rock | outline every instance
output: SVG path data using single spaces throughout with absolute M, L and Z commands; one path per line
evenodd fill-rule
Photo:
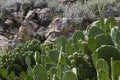
M 39 41 L 44 42 L 46 39 L 45 34 L 46 30 L 47 29 L 41 26 L 37 31 L 36 33 L 37 33 L 36 39 L 41 40 Z
M 28 12 L 26 16 L 25 15 L 25 20 L 31 20 L 35 15 L 35 10 L 32 10 L 28 11 Z
M 13 27 L 13 23 L 14 24 L 12 20 L 10 19 L 6 19 L 6 21 L 4 23 L 3 30 L 6 32 L 10 33 L 10 28 Z
M 38 13 L 39 19 L 41 25 L 45 25 L 48 26 L 52 20 L 53 17 L 51 16 L 53 15 L 50 9 L 49 8 L 45 8 L 41 10 L 38 9 L 36 12 Z
M 17 37 L 17 35 L 14 35 L 14 39 L 9 41 L 8 46 L 9 50 L 15 48 L 20 42 Z
M 25 18 L 25 20 L 31 21 L 35 23 L 40 24 L 39 19 L 39 17 L 36 11 L 37 10 L 30 10 L 27 14 Z
M 36 8 L 40 8 L 40 9 L 48 7 L 47 0 L 38 0 L 34 1 L 34 7 Z
M 80 22 L 81 30 L 86 30 L 87 26 L 94 22 L 95 20 L 96 19 L 86 18 L 84 19 Z
M 105 9 L 103 13 L 103 14 L 105 18 L 114 17 L 119 17 L 120 15 L 120 14 L 119 10 L 118 5 L 117 6 L 115 2 L 111 3 L 113 4 L 109 3 L 107 4 Z
M 19 30 L 17 34 L 17 38 L 16 36 L 15 40 L 19 39 L 18 40 L 23 43 L 27 41 L 32 39 L 33 38 L 37 35 L 35 32 L 36 27 L 37 29 L 37 25 L 34 23 L 30 21 L 24 21 L 23 25 L 19 28 Z
M 76 0 L 60 0 L 60 3 L 64 4 L 75 3 L 78 1 Z
M 25 15 L 29 12 L 28 11 L 33 9 L 33 4 L 31 3 L 23 3 L 22 6 L 23 16 L 27 16 Z
M 15 33 L 18 32 L 19 27 L 21 26 L 21 22 L 20 21 L 22 20 L 12 17 L 14 18 L 11 17 L 7 19 L 6 19 L 3 26 L 3 30 L 5 33 L 9 33 L 11 35 L 17 34 Z
M 27 27 L 21 26 L 19 29 L 19 30 L 18 34 L 16 38 L 21 42 L 23 43 L 27 41 L 32 39 L 31 34 L 28 28 Z
M 8 45 L 9 41 L 8 38 L 7 38 L 4 36 L 0 35 L 0 52 L 5 51 L 3 50 L 8 49 Z
M 68 38 L 72 36 L 72 35 L 75 30 L 74 24 L 74 20 L 70 18 L 57 18 L 53 20 L 48 27 L 47 33 L 46 34 L 47 40 L 54 41 L 56 41 L 57 38 L 61 36 L 64 36 Z
M 39 25 L 32 21 L 24 21 L 24 24 L 22 25 L 29 27 L 27 28 L 32 28 L 30 29 L 34 31 L 38 30 L 39 26 Z
M 4 23 L 6 24 L 4 25 L 9 25 L 9 26 L 13 25 L 13 21 L 11 19 L 7 19 Z
M 9 4 L 6 6 L 5 4 L 4 7 L 2 5 L 2 9 L 4 9 L 4 8 L 9 11 L 12 12 L 18 12 L 20 9 L 21 5 L 22 4 L 18 2 L 14 2 Z

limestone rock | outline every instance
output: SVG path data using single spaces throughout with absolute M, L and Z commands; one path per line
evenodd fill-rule
M 17 34 L 17 39 L 21 42 L 26 42 L 27 40 L 31 40 L 31 37 L 28 32 L 27 28 L 23 26 L 22 25 L 19 29 L 18 36 Z
M 21 8 L 23 12 L 23 16 L 27 16 L 25 15 L 29 12 L 28 11 L 33 9 L 33 4 L 31 3 L 23 3 L 21 7 Z
M 36 8 L 40 8 L 40 9 L 48 7 L 47 0 L 35 0 L 34 3 L 34 7 Z
M 57 18 L 53 20 L 48 27 L 47 33 L 46 34 L 47 40 L 56 41 L 57 38 L 61 36 L 64 36 L 68 38 L 72 36 L 72 34 L 75 30 L 74 24 L 74 20 L 70 18 Z
M 7 38 L 4 36 L 0 35 L 0 51 L 1 53 L 4 49 L 8 49 L 8 45 L 9 41 L 8 38 Z
M 37 11 L 39 18 L 40 23 L 43 25 L 49 25 L 52 20 L 52 15 L 53 15 L 49 8 L 44 8 L 40 11 L 41 10 Z

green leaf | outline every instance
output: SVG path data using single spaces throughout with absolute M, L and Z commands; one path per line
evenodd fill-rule
M 97 24 L 97 28 L 98 27 L 104 31 L 105 33 L 105 23 L 104 18 L 103 18 L 99 19 L 99 20 Z
M 23 70 L 20 74 L 20 78 L 23 79 L 25 79 L 26 75 L 26 74 Z
M 32 76 L 26 76 L 24 80 L 34 80 Z
M 119 27 L 115 27 L 111 29 L 111 37 L 114 43 L 115 47 L 119 50 L 120 50 L 120 28 Z
M 109 80 L 109 67 L 107 63 L 104 59 L 98 59 L 96 63 L 96 69 L 98 74 L 97 75 L 99 78 L 101 74 L 102 73 L 98 71 L 103 70 L 104 70 L 106 78 L 106 80 Z
M 103 60 L 107 61 L 107 62 L 110 67 L 111 58 L 112 56 L 114 60 L 120 60 L 120 53 L 115 47 L 108 45 L 103 45 L 97 49 L 92 55 L 94 65 L 95 63 L 96 65 L 96 61 L 100 58 L 105 59 Z
M 53 62 L 57 63 L 58 62 L 59 52 L 58 51 L 54 49 L 55 50 L 50 50 L 48 54 L 48 56 Z
M 62 74 L 62 51 L 63 47 L 61 47 L 60 52 L 58 59 L 57 68 L 57 76 L 59 80 L 61 80 Z
M 112 75 L 114 79 L 112 80 L 118 80 L 118 79 L 120 75 L 120 60 L 116 60 L 118 61 L 114 61 L 112 65 L 113 65 L 112 68 L 112 73 L 113 71 Z
M 48 80 L 48 75 L 46 70 L 45 67 L 44 68 L 41 64 L 37 64 L 34 68 L 34 80 Z
M 109 76 L 105 70 L 101 69 L 102 70 L 99 70 L 97 74 L 98 74 L 98 80 L 110 80 L 109 77 Z
M 92 27 L 88 30 L 88 38 L 93 37 L 94 37 L 100 34 L 104 34 L 104 31 L 98 27 L 94 26 Z
M 83 32 L 78 30 L 79 31 L 77 31 L 73 34 L 72 39 L 75 44 L 78 44 L 76 43 L 80 40 L 85 40 L 85 36 L 84 36 Z
M 8 75 L 8 80 L 14 80 L 15 74 L 16 73 L 12 71 L 13 72 L 9 72 L 11 73 Z
M 110 36 L 109 35 L 101 34 L 99 36 L 98 34 L 95 38 L 96 44 L 96 48 L 100 47 L 102 45 L 109 45 L 114 46 L 114 44 Z
M 27 56 L 25 59 L 27 65 L 30 66 L 31 66 L 31 59 Z
M 97 46 L 95 39 L 91 37 L 90 39 L 89 37 L 87 44 L 90 50 L 93 52 L 96 50 L 96 44 Z
M 98 59 L 96 63 L 96 68 L 99 72 L 100 69 L 102 69 L 108 72 L 109 75 L 109 67 L 107 62 L 103 59 Z
M 57 68 L 55 67 L 51 67 L 50 70 L 50 80 L 53 80 L 53 77 L 56 73 L 57 75 Z
M 65 51 L 68 55 L 72 55 L 74 52 L 74 47 L 72 39 L 68 40 L 68 41 L 65 47 Z
M 111 28 L 115 27 L 117 24 L 116 20 L 113 18 L 109 18 L 106 22 L 106 32 L 109 33 L 110 33 Z
M 30 66 L 29 65 L 27 69 L 27 73 L 29 76 L 33 76 L 34 73 L 32 67 Z
M 57 46 L 58 50 L 62 49 L 60 48 L 63 47 L 62 51 L 65 52 L 65 46 L 67 42 L 67 39 L 63 36 L 61 37 L 58 39 L 57 38 L 56 44 L 56 48 Z
M 78 80 L 76 75 L 71 71 L 68 71 L 64 73 L 63 78 L 62 80 Z
M 5 78 L 7 79 L 8 73 L 7 69 L 2 68 L 0 71 L 1 75 Z

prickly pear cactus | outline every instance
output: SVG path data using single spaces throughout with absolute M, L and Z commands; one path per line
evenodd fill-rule
M 64 48 L 62 49 L 64 53 L 65 51 L 65 46 L 67 42 L 66 38 L 62 36 L 61 38 L 60 36 L 59 40 L 58 38 L 56 42 L 57 46 L 56 46 L 58 49 L 59 51 L 61 48 L 61 46 Z
M 26 60 L 26 64 L 29 66 L 31 66 L 31 60 L 28 56 L 24 59 Z
M 98 59 L 98 61 L 96 63 L 96 67 L 98 80 L 109 80 L 109 67 L 107 63 L 104 59 Z M 103 73 L 104 71 L 105 73 L 105 77 L 102 76 L 104 76 Z M 102 77 L 104 78 L 101 78 Z
M 102 45 L 109 45 L 114 46 L 114 44 L 110 36 L 109 35 L 101 34 L 99 36 L 98 34 L 95 38 L 96 44 L 96 48 L 100 47 Z
M 34 80 L 48 80 L 48 75 L 46 70 L 45 67 L 44 68 L 41 64 L 37 64 L 34 68 Z
M 94 65 L 96 65 L 96 61 L 100 58 L 102 58 L 107 61 L 107 62 L 110 67 L 110 60 L 112 56 L 114 60 L 120 60 L 120 53 L 115 47 L 108 45 L 103 45 L 97 49 L 92 55 L 92 57 Z
M 111 37 L 113 41 L 116 48 L 120 50 L 120 28 L 119 27 L 115 27 L 111 29 Z
M 74 43 L 77 44 L 78 41 L 81 40 L 85 40 L 85 39 L 84 35 L 82 31 L 77 31 L 73 34 L 72 38 Z
M 92 38 L 88 38 L 87 44 L 89 49 L 93 52 L 96 50 L 96 44 L 97 46 L 95 39 L 91 37 Z
M 105 25 L 106 31 L 109 35 L 110 34 L 111 28 L 115 27 L 117 24 L 117 23 L 115 19 L 116 18 L 109 18 L 106 22 L 106 27 Z
M 74 47 L 72 39 L 71 39 L 67 41 L 65 48 L 65 52 L 70 55 L 72 55 L 74 52 Z
M 103 59 L 98 59 L 96 63 L 96 69 L 98 70 L 103 69 L 107 71 L 109 75 L 109 67 L 107 62 Z
M 27 69 L 27 73 L 29 76 L 33 76 L 34 74 L 33 68 L 29 65 Z
M 120 60 L 116 60 L 118 61 L 113 61 L 112 65 L 111 63 L 112 68 L 111 66 L 112 72 L 112 80 L 118 80 L 120 75 L 120 68 L 119 70 L 120 66 Z
M 34 80 L 32 76 L 26 76 L 24 80 Z
M 59 52 L 56 50 L 50 50 L 48 54 L 48 57 L 54 62 L 56 63 L 54 64 L 57 64 L 59 55 Z
M 95 37 L 97 35 L 104 33 L 103 30 L 98 27 L 94 26 L 92 26 L 88 31 L 88 37 Z
M 64 73 L 63 78 L 62 80 L 78 80 L 76 75 L 71 71 L 68 71 Z
M 57 68 L 55 67 L 51 67 L 50 70 L 50 80 L 53 80 L 55 74 L 57 74 Z
M 97 72 L 98 76 L 97 79 L 100 80 L 110 80 L 109 77 L 109 76 L 105 70 L 102 69 Z

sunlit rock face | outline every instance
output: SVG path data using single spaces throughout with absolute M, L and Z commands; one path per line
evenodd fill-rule
M 6 49 L 8 49 L 8 45 L 9 41 L 8 38 L 4 37 L 5 36 L 0 35 L 0 52 L 1 52 Z
M 37 11 L 37 13 L 39 17 L 40 24 L 45 25 L 49 25 L 52 20 L 53 16 L 54 16 L 49 8 L 44 8 L 42 9 L 40 10 L 42 11 Z
M 74 25 L 74 20 L 70 18 L 57 18 L 53 20 L 48 27 L 48 30 L 46 31 L 46 35 L 48 42 L 49 40 L 52 41 L 56 41 L 58 37 L 59 39 L 60 36 L 64 36 L 68 38 L 72 35 L 75 30 Z

